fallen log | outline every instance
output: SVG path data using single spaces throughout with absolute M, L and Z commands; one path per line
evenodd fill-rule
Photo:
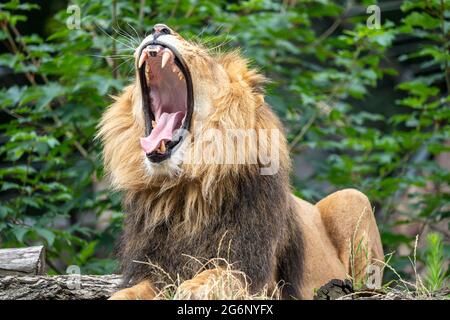
M 87 275 L 63 275 L 59 276 L 8 276 L 0 277 L 0 300 L 87 300 L 101 300 L 109 298 L 112 294 L 118 290 L 121 282 L 121 275 L 115 275 L 91 276 Z M 413 292 L 392 291 L 387 293 L 365 292 L 356 292 L 352 294 L 347 294 L 342 296 L 330 297 L 330 299 L 347 300 L 389 300 L 446 299 L 450 293 L 450 289 L 446 288 L 427 296 L 421 295 L 417 295 Z
M 0 300 L 14 300 L 18 299 L 33 300 L 70 300 L 87 299 L 91 300 L 106 299 L 117 290 L 121 282 L 121 275 L 105 275 L 101 276 L 81 275 L 77 269 L 73 274 L 53 276 L 45 276 L 45 251 L 43 246 L 37 246 L 35 247 L 4 249 L 0 249 Z
M 121 276 L 117 275 L 90 276 L 86 275 L 61 275 L 59 276 L 6 276 L 0 277 L 0 300 L 77 300 L 81 299 L 96 300 L 109 298 L 111 294 L 118 290 L 121 280 Z
M 45 255 L 43 246 L 36 246 L 32 247 L 23 248 L 5 249 L 0 249 L 0 276 L 9 275 L 41 275 L 45 273 Z

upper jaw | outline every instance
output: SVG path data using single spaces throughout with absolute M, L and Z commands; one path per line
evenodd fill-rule
M 136 65 L 141 91 L 144 120 L 145 122 L 145 138 L 141 138 L 141 144 L 149 161 L 158 163 L 170 158 L 172 154 L 178 147 L 187 134 L 190 129 L 194 104 L 193 87 L 191 75 L 187 64 L 183 57 L 175 46 L 165 42 L 151 38 L 143 42 L 136 52 Z M 169 120 L 172 112 L 183 111 L 183 118 L 182 123 L 177 130 L 181 129 L 181 135 L 174 137 L 174 140 L 163 140 L 157 150 L 153 150 L 155 140 L 151 135 L 157 120 L 167 119 L 167 113 L 169 113 Z M 185 109 L 178 109 L 180 105 L 170 106 L 163 106 L 158 109 L 154 100 L 164 100 L 157 97 L 163 95 L 170 100 L 172 95 L 183 95 L 185 98 Z M 172 68 L 174 73 L 183 84 L 182 89 L 177 81 L 178 86 L 168 87 L 167 80 L 172 76 L 166 73 L 168 68 Z M 158 72 L 167 74 L 163 78 L 150 80 L 148 72 L 157 74 Z M 160 65 L 155 67 L 155 60 L 150 59 L 160 59 Z M 164 85 L 159 86 L 158 81 L 167 81 Z M 165 118 L 161 117 L 161 113 L 166 113 Z M 156 130 L 153 135 L 154 136 L 158 134 L 158 130 Z M 167 127 L 162 130 L 168 131 Z M 164 110 L 168 108 L 175 110 Z M 164 89 L 159 90 L 162 86 Z M 154 92 L 151 92 L 153 87 Z M 179 116 L 176 121 L 179 121 Z

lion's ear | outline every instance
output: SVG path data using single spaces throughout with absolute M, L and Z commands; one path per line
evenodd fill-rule
M 244 59 L 237 50 L 232 52 L 224 54 L 219 58 L 219 62 L 223 67 L 227 74 L 230 80 L 231 84 L 239 83 L 240 85 L 244 84 L 250 88 L 254 93 L 262 94 L 264 91 L 264 85 L 268 82 L 266 78 L 256 70 L 248 68 L 248 60 Z
M 218 99 L 214 100 L 215 112 L 210 120 L 219 121 L 223 124 L 226 124 L 227 129 L 234 128 L 239 129 L 254 128 L 256 116 L 255 110 L 264 104 L 263 85 L 266 81 L 265 77 L 259 74 L 254 70 L 248 68 L 247 61 L 240 56 L 236 51 L 220 56 L 219 62 L 227 74 L 229 79 L 229 84 Z

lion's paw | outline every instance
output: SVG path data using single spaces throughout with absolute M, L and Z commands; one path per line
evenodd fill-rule
M 200 300 L 211 299 L 212 288 L 214 284 L 214 280 L 218 277 L 220 273 L 216 268 L 212 270 L 206 270 L 202 272 L 196 276 L 192 279 L 185 281 L 179 286 L 175 295 L 176 299 L 196 300 Z
M 149 281 L 144 281 L 130 288 L 124 289 L 117 292 L 112 295 L 108 300 L 153 300 L 156 296 L 156 292 L 154 288 Z

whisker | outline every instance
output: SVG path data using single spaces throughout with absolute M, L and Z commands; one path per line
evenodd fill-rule
M 129 48 L 117 48 L 117 51 L 120 52 L 128 52 L 130 51 L 134 52 L 135 48 L 134 47 L 131 51 Z
M 129 49 L 134 51 L 134 48 L 124 43 L 116 38 L 113 37 L 104 30 L 101 26 L 94 22 L 95 25 L 107 36 L 113 40 L 116 41 L 126 47 L 129 48 Z
M 142 41 L 142 40 L 139 34 L 135 28 L 128 22 L 126 22 L 129 27 L 133 30 L 137 37 L 139 41 L 140 44 Z
M 122 29 L 124 33 L 126 33 L 130 39 L 132 39 L 134 47 L 140 44 L 141 42 L 141 38 L 136 29 L 128 22 L 125 23 L 129 26 L 136 36 L 137 37 L 133 37 L 135 36 L 127 31 L 128 30 Z
M 132 68 L 131 66 L 126 76 L 128 79 L 130 77 L 130 73 L 134 71 L 135 69 L 133 65 Z
M 124 38 L 124 40 L 127 40 L 129 45 L 132 47 L 135 47 L 136 45 L 136 40 L 133 38 L 122 29 L 121 29 L 119 25 L 117 24 L 118 29 L 115 29 L 113 25 L 112 28 L 116 33 Z
M 114 59 L 118 60 L 126 58 L 132 58 L 132 55 L 87 55 L 89 56 L 99 58 L 103 58 Z
M 218 45 L 211 48 L 208 48 L 208 51 L 214 51 L 221 48 L 222 47 L 228 44 L 233 40 L 231 39 L 227 40 L 225 40 L 225 41 L 219 44 Z
M 138 39 L 136 39 L 131 35 L 127 33 L 123 30 L 121 30 L 120 35 L 129 41 L 129 44 L 133 47 L 135 47 L 140 43 Z
M 197 37 L 201 37 L 208 27 L 209 27 L 210 23 L 208 21 L 208 24 L 204 27 L 202 29 L 197 35 Z
M 115 68 L 114 69 L 112 72 L 113 74 L 116 70 L 120 69 L 118 68 L 120 67 L 125 63 L 129 62 L 131 59 L 132 58 L 129 58 L 127 59 L 121 63 Z
M 202 38 L 202 37 L 205 32 L 207 28 L 211 26 L 209 23 L 208 25 L 203 28 L 200 32 L 195 35 L 191 36 L 190 41 L 194 41 L 199 44 L 206 47 L 212 42 L 216 42 L 219 37 L 222 35 L 218 35 L 219 31 L 224 28 L 224 24 L 220 24 L 216 25 L 214 29 L 211 33 L 211 36 L 207 38 Z
M 113 24 L 112 27 L 114 31 L 128 40 L 133 41 L 133 42 L 136 41 L 132 35 L 127 32 L 123 27 L 122 29 L 118 22 L 116 22 L 114 26 Z

